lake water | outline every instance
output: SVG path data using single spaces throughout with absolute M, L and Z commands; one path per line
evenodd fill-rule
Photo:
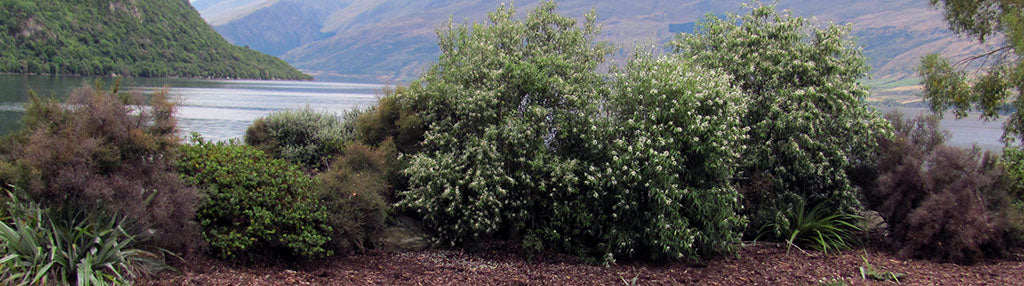
M 241 137 L 252 121 L 273 111 L 309 107 L 316 110 L 338 113 L 375 104 L 377 92 L 381 89 L 382 85 L 323 82 L 221 80 L 163 79 L 127 78 L 122 80 L 122 90 L 136 90 L 147 94 L 166 86 L 171 94 L 182 101 L 178 116 L 180 128 L 186 133 L 195 131 L 212 140 L 223 140 Z M 19 121 L 24 112 L 23 104 L 27 101 L 29 88 L 42 96 L 64 98 L 71 90 L 99 80 L 109 85 L 114 81 L 109 78 L 8 75 L 0 75 L 0 132 L 5 134 L 20 127 Z M 977 114 L 973 114 L 966 119 L 956 120 L 947 115 L 940 124 L 951 133 L 950 143 L 955 146 L 969 147 L 975 144 L 987 150 L 1000 150 L 1002 145 L 998 140 L 1002 133 L 1002 121 L 986 122 L 977 119 Z M 912 116 L 929 112 L 922 109 L 901 108 L 900 111 Z
M 326 82 L 228 80 L 205 80 L 160 78 L 156 79 L 140 78 L 122 78 L 121 91 L 133 90 L 148 94 L 165 87 L 169 88 L 169 94 L 181 101 L 177 115 L 180 129 L 186 134 L 194 131 L 211 140 L 223 140 L 241 137 L 248 126 L 256 119 L 274 111 L 307 107 L 320 111 L 339 113 L 356 108 L 365 108 L 376 103 L 377 92 L 381 90 L 382 85 Z M 24 113 L 24 103 L 28 101 L 30 89 L 43 97 L 65 98 L 70 91 L 86 84 L 94 84 L 97 79 L 109 87 L 115 80 L 108 78 L 13 75 L 0 75 L 0 133 L 5 134 L 20 127 L 20 119 Z
M 1002 126 L 1008 118 L 1004 116 L 997 120 L 989 121 L 980 120 L 980 113 L 975 112 L 969 113 L 967 117 L 958 120 L 951 112 L 947 112 L 940 121 L 940 126 L 948 132 L 950 136 L 947 142 L 950 145 L 959 147 L 970 148 L 975 145 L 986 151 L 990 151 L 1001 152 L 1003 145 L 999 140 L 1003 132 Z M 898 108 L 908 119 L 919 115 L 932 114 L 931 110 L 920 108 Z M 891 111 L 893 108 L 877 108 L 883 113 Z

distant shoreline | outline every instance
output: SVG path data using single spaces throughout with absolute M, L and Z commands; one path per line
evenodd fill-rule
M 71 77 L 91 77 L 114 78 L 138 78 L 157 79 L 161 78 L 182 79 L 207 80 L 255 80 L 278 81 L 318 81 L 314 76 L 310 75 L 311 79 L 273 79 L 251 78 L 239 78 L 227 77 L 223 78 L 215 77 L 199 77 L 177 76 L 163 76 L 157 77 L 135 76 L 134 75 L 130 76 L 116 74 L 106 75 L 91 75 L 69 74 L 32 73 L 24 73 L 0 72 L 0 75 L 14 75 L 37 76 L 48 76 Z

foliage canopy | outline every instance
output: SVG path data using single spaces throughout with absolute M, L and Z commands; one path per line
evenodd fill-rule
M 410 177 L 410 191 L 406 192 L 402 204 L 422 212 L 427 224 L 436 228 L 440 240 L 450 243 L 472 242 L 500 231 L 524 232 L 541 226 L 531 224 L 532 218 L 549 217 L 551 206 L 541 205 L 551 197 L 576 193 L 580 164 L 578 158 L 595 138 L 587 138 L 583 127 L 592 125 L 595 97 L 607 92 L 602 77 L 595 70 L 608 50 L 592 44 L 597 28 L 591 13 L 582 27 L 576 27 L 576 20 L 554 14 L 554 3 L 548 2 L 528 14 L 526 21 L 513 20 L 515 9 L 504 6 L 489 14 L 489 24 L 450 25 L 438 31 L 438 42 L 442 53 L 436 65 L 408 89 L 410 96 L 428 103 L 420 115 L 429 124 L 420 154 L 414 155 L 406 171 Z
M 693 60 L 698 65 L 725 71 L 733 77 L 733 84 L 744 91 L 747 108 L 740 121 L 747 134 L 737 181 L 746 201 L 744 210 L 751 220 L 751 231 L 767 225 L 782 226 L 790 213 L 800 205 L 813 206 L 825 203 L 824 208 L 850 214 L 858 205 L 856 186 L 850 180 L 848 172 L 860 164 L 870 164 L 876 146 L 875 137 L 888 131 L 887 123 L 862 103 L 868 91 L 857 82 L 869 70 L 860 49 L 849 35 L 849 27 L 831 25 L 821 28 L 814 26 L 805 19 L 792 16 L 788 11 L 780 13 L 772 5 L 755 7 L 746 15 L 729 15 L 725 20 L 709 14 L 693 34 L 679 34 L 671 44 L 680 57 Z
M 999 117 L 1001 111 L 1014 110 L 1004 125 L 1003 141 L 1010 144 L 1024 138 L 1024 117 L 1018 111 L 1024 109 L 1024 79 L 1024 65 L 1021 61 L 1024 50 L 1024 3 L 1013 0 L 931 0 L 931 5 L 943 9 L 948 24 L 954 32 L 977 39 L 981 43 L 991 43 L 995 46 L 992 50 L 953 62 L 935 53 L 922 58 L 918 71 L 925 89 L 923 96 L 934 112 L 939 113 L 952 109 L 958 119 L 966 117 L 969 110 L 981 110 L 981 118 L 988 120 Z
M 109 216 L 126 216 L 138 227 L 156 229 L 157 243 L 170 248 L 188 247 L 189 240 L 177 237 L 190 234 L 196 204 L 198 200 L 195 190 L 186 186 L 175 172 L 173 166 L 180 140 L 173 115 L 175 107 L 163 91 L 151 95 L 148 101 L 139 93 L 129 94 L 119 92 L 116 86 L 109 90 L 100 86 L 90 87 L 86 86 L 73 91 L 65 103 L 33 97 L 26 109 L 25 126 L 15 137 L 10 156 L 16 169 L 14 183 L 45 208 L 95 209 L 97 205 Z
M 409 101 L 420 103 L 418 115 L 427 126 L 423 142 L 405 170 L 411 182 L 399 205 L 418 211 L 444 244 L 463 245 L 498 235 L 519 238 L 528 250 L 554 249 L 576 254 L 596 262 L 610 263 L 618 258 L 655 260 L 698 259 L 710 254 L 730 251 L 746 221 L 737 215 L 739 193 L 730 185 L 745 133 L 739 119 L 745 105 L 739 90 L 729 85 L 729 75 L 680 59 L 638 55 L 624 72 L 611 75 L 598 72 L 609 49 L 593 40 L 598 31 L 593 13 L 580 22 L 554 13 L 555 3 L 545 2 L 521 20 L 514 19 L 515 9 L 503 6 L 490 14 L 490 23 L 446 27 L 438 32 L 442 53 L 435 67 L 405 91 Z
M 250 145 L 256 147 L 269 154 L 303 166 L 308 169 L 315 170 L 325 169 L 332 158 L 344 151 L 344 144 L 354 138 L 351 130 L 347 130 L 339 117 L 334 115 L 317 112 L 307 107 L 299 110 L 290 110 L 275 112 L 258 119 L 246 129 L 245 142 Z
M 219 258 L 253 258 L 265 256 L 319 257 L 330 253 L 325 247 L 330 238 L 331 227 L 327 223 L 327 213 L 323 206 L 318 204 L 312 194 L 313 180 L 296 165 L 280 159 L 273 159 L 261 151 L 251 146 L 220 142 L 216 143 L 206 142 L 195 134 L 190 143 L 181 147 L 181 158 L 177 163 L 178 170 L 186 182 L 201 189 L 206 198 L 196 213 L 196 219 L 202 229 L 202 236 Z

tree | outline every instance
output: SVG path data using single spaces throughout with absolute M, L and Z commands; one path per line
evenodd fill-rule
M 994 44 L 991 50 L 961 59 L 955 63 L 937 54 L 928 55 L 922 58 L 918 71 L 924 85 L 924 98 L 934 112 L 939 113 L 952 109 L 958 119 L 966 117 L 969 110 L 980 110 L 982 119 L 988 120 L 999 118 L 1001 110 L 1006 110 L 1009 104 L 1014 111 L 1004 126 L 1003 141 L 1009 145 L 1024 137 L 1024 119 L 1018 111 L 1024 108 L 1022 97 L 1024 90 L 1024 66 L 1021 61 L 1024 44 L 1024 2 L 1013 0 L 931 0 L 931 5 L 943 9 L 947 23 L 955 33 L 976 39 L 981 44 Z
M 806 19 L 791 16 L 788 11 L 780 13 L 771 5 L 755 7 L 748 15 L 731 15 L 725 20 L 709 14 L 693 34 L 679 34 L 671 45 L 679 55 L 705 67 L 723 70 L 734 77 L 733 83 L 746 94 L 747 109 L 740 122 L 748 131 L 737 180 L 745 201 L 744 209 L 751 220 L 750 231 L 769 225 L 787 225 L 787 214 L 801 204 L 809 206 L 824 204 L 831 210 L 848 213 L 858 207 L 857 190 L 848 175 L 857 165 L 871 163 L 877 135 L 885 133 L 888 124 L 862 103 L 868 91 L 857 82 L 869 70 L 861 50 L 849 35 L 849 27 L 832 25 L 822 28 L 811 26 Z

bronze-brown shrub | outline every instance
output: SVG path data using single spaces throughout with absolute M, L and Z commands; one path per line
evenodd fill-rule
M 153 230 L 158 245 L 181 250 L 190 246 L 195 233 L 192 221 L 198 199 L 195 190 L 184 185 L 172 166 L 180 143 L 173 114 L 175 106 L 164 90 L 151 95 L 148 101 L 139 93 L 126 94 L 118 92 L 116 85 L 111 91 L 98 86 L 79 88 L 72 92 L 64 105 L 56 101 L 33 98 L 27 109 L 26 124 L 9 156 L 24 170 L 17 180 L 26 193 L 45 207 L 61 208 L 67 207 L 79 210 L 101 209 L 109 215 L 125 216 L 141 230 Z
M 967 150 L 942 145 L 947 135 L 938 129 L 937 117 L 927 117 L 905 120 L 899 114 L 890 114 L 886 117 L 893 123 L 895 135 L 892 139 L 880 139 L 882 153 L 879 159 L 877 184 L 865 191 L 865 205 L 879 212 L 888 225 L 888 239 L 901 257 L 927 258 L 960 263 L 974 263 L 984 258 L 999 255 L 1005 247 L 1008 228 L 1005 218 L 1007 205 L 1005 198 L 1009 191 L 1008 175 L 1001 165 L 989 154 L 982 154 L 979 149 Z
M 356 251 L 363 252 L 372 247 L 374 242 L 384 227 L 386 208 L 385 198 L 392 196 L 389 186 L 384 175 L 387 170 L 385 152 L 359 143 L 354 143 L 346 148 L 346 153 L 332 164 L 331 168 L 317 176 L 320 182 L 316 189 L 317 196 L 328 212 L 328 223 L 333 227 L 332 240 L 336 253 Z

